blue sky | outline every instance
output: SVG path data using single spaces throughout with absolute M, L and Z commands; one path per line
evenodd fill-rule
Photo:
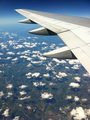
M 0 23 L 7 23 L 11 22 L 12 23 L 16 23 L 16 21 L 17 21 L 24 18 L 24 17 L 19 14 L 13 10 L 16 9 L 28 9 L 41 11 L 54 13 L 63 14 L 76 16 L 85 17 L 89 17 L 90 19 L 90 0 L 0 0 L 0 21 L 1 21 Z

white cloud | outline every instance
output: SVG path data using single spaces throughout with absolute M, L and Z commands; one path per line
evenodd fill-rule
M 77 60 L 67 60 L 70 62 L 68 63 L 72 65 L 73 64 L 79 64 L 81 63 Z
M 46 84 L 47 83 L 37 82 L 33 82 L 33 84 L 35 87 L 40 86 L 45 86 Z
M 39 56 L 37 57 L 41 60 L 46 60 L 46 57 Z
M 29 110 L 32 108 L 28 105 L 27 108 Z
M 27 66 L 28 67 L 30 67 L 32 64 L 29 63 Z
M 27 56 L 27 60 L 30 61 L 31 61 L 32 58 L 28 57 Z
M 53 97 L 53 95 L 51 94 L 47 94 L 49 93 L 45 92 L 41 94 L 41 97 L 44 99 L 52 99 Z
M 1 91 L 0 94 L 0 98 L 4 95 L 3 91 Z
M 16 117 L 11 120 L 19 120 L 19 116 L 16 116 Z
M 5 72 L 0 70 L 0 73 L 4 73 Z
M 8 60 L 12 58 L 13 57 L 7 57 L 6 59 Z
M 86 98 L 82 98 L 82 101 L 85 102 L 88 100 Z
M 10 45 L 11 46 L 17 44 L 19 44 L 15 42 L 17 41 L 13 40 L 14 41 L 9 40 L 8 42 Z
M 46 50 L 48 47 L 47 45 L 46 47 L 42 47 L 42 50 Z
M 8 84 L 6 87 L 6 88 L 10 88 L 10 89 L 14 86 L 12 84 Z
M 18 46 L 13 46 L 14 49 L 24 48 L 24 46 L 22 45 L 16 45 Z
M 34 76 L 37 77 L 41 74 L 39 73 L 33 73 L 32 76 L 33 78 Z
M 42 76 L 46 77 L 50 77 L 49 73 L 45 74 Z
M 70 68 L 66 66 L 65 68 L 68 69 Z
M 7 48 L 7 45 L 5 45 L 2 43 L 4 42 L 0 43 L 1 47 L 1 49 Z
M 10 116 L 9 115 L 9 109 L 7 108 L 2 115 L 4 115 L 6 117 Z
M 75 96 L 74 99 L 75 102 L 79 101 L 79 97 Z
M 7 52 L 7 54 L 14 55 L 16 54 L 13 52 Z
M 11 33 L 11 35 L 17 37 L 17 34 Z
M 30 42 L 25 42 L 22 44 L 26 45 L 30 45 Z
M 19 86 L 19 88 L 23 89 L 27 87 L 26 85 L 23 85 Z
M 68 85 L 74 88 L 78 88 L 80 85 L 77 83 L 71 82 L 73 83 L 71 83 Z
M 67 75 L 68 74 L 64 73 L 59 72 L 58 75 L 55 76 L 58 78 L 66 77 Z
M 13 37 L 9 35 L 9 39 L 13 39 Z
M 67 95 L 66 99 L 70 99 L 68 100 L 72 99 L 72 96 Z
M 88 120 L 88 116 L 90 116 L 90 109 L 85 109 L 85 110 L 81 107 L 76 107 L 76 109 L 74 109 L 70 112 L 71 116 L 75 119 L 73 120 L 82 120 L 83 119 Z
M 50 82 L 49 84 L 50 86 L 53 85 L 57 85 L 54 83 Z
M 80 77 L 74 77 L 74 79 L 78 82 L 80 82 Z
M 12 61 L 14 61 L 18 60 L 17 56 L 16 58 L 12 59 Z
M 19 98 L 17 99 L 20 100 L 30 99 L 30 96 L 25 96 L 27 97 Z
M 21 91 L 20 94 L 21 95 L 23 95 L 27 93 L 25 91 Z
M 20 58 L 29 58 L 26 56 L 20 56 Z
M 26 51 L 20 53 L 23 54 L 30 54 L 31 53 L 30 50 L 26 50 Z
M 3 55 L 3 53 L 0 53 L 0 55 Z
M 55 45 L 56 44 L 53 44 L 49 47 L 52 49 L 54 49 Z
M 31 37 L 26 37 L 29 39 L 31 39 Z
M 6 97 L 9 97 L 14 94 L 12 92 L 8 92 L 8 96 Z
M 66 63 L 66 61 L 65 60 L 61 60 L 61 61 L 55 58 L 53 58 L 53 61 L 57 62 L 59 66 L 59 63 Z
M 88 73 L 84 74 L 83 75 L 83 76 L 88 77 L 90 77 L 90 74 Z
M 59 110 L 64 114 L 66 114 L 65 111 L 64 112 L 60 106 Z
M 73 65 L 75 66 L 71 67 L 73 69 L 79 69 L 79 65 Z
M 41 74 L 39 73 L 30 73 L 30 72 L 26 74 L 27 78 L 31 78 L 31 75 L 33 77 L 37 77 Z
M 47 45 L 48 44 L 44 42 L 41 44 L 43 44 Z
M 31 61 L 31 63 L 35 64 L 42 63 L 42 61 Z
M 40 54 L 40 51 L 32 51 L 32 53 L 35 53 Z
M 19 104 L 19 107 L 22 107 L 22 104 Z

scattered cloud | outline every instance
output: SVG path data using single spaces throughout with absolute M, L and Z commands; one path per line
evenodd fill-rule
M 30 73 L 30 72 L 26 74 L 27 78 L 31 78 L 31 76 L 34 77 L 39 77 L 40 73 Z
M 89 73 L 85 73 L 84 75 L 83 73 L 83 76 L 88 77 L 90 77 L 90 74 Z
M 79 65 L 73 65 L 75 66 L 71 67 L 73 69 L 79 69 Z
M 29 110 L 32 108 L 28 105 L 27 108 Z
M 21 52 L 21 54 L 30 54 L 31 53 L 30 50 L 26 50 L 26 51 Z
M 0 55 L 3 55 L 3 53 L 0 53 Z
M 4 95 L 3 91 L 1 91 L 0 94 L 0 98 Z
M 61 61 L 55 58 L 53 58 L 53 62 L 54 61 L 58 63 L 57 65 L 59 65 L 61 63 L 66 63 L 66 61 L 65 60 L 61 60 Z
M 27 66 L 27 67 L 31 67 L 32 64 L 30 62 Z
M 47 45 L 47 43 L 43 42 L 41 43 Z
M 53 44 L 49 47 L 52 49 L 54 49 L 55 45 L 56 44 Z
M 45 77 L 50 77 L 49 73 L 45 74 L 42 75 Z
M 49 84 L 50 86 L 55 85 L 57 84 L 50 82 Z
M 78 82 L 80 82 L 80 77 L 74 77 L 74 79 Z
M 27 93 L 25 91 L 21 91 L 20 94 L 21 95 L 25 95 Z
M 35 87 L 40 86 L 45 86 L 46 84 L 47 83 L 37 82 L 33 82 L 33 84 Z
M 65 73 L 59 72 L 58 75 L 55 76 L 58 78 L 66 77 L 68 75 Z
M 19 116 L 16 116 L 16 117 L 11 120 L 19 120 Z
M 12 59 L 12 61 L 17 61 L 18 60 L 17 56 L 16 58 Z
M 77 60 L 68 60 L 70 62 L 68 63 L 72 65 L 75 64 L 79 64 L 81 63 Z
M 85 110 L 81 107 L 76 107 L 76 109 L 73 109 L 70 113 L 74 120 L 78 119 L 76 120 L 82 120 L 83 119 L 88 120 L 88 116 L 90 116 L 90 109 L 85 109 Z
M 45 92 L 41 94 L 41 98 L 46 99 L 52 99 L 53 97 L 54 96 L 50 93 L 49 95 L 47 92 Z
M 72 96 L 67 95 L 65 99 L 70 99 L 68 100 L 72 99 Z
M 20 100 L 30 99 L 30 96 L 25 96 L 27 97 L 19 98 L 17 99 Z
M 47 46 L 43 47 L 42 46 L 42 50 L 45 50 L 49 47 Z
M 7 48 L 7 45 L 4 45 L 4 43 L 0 43 L 1 47 L 1 49 Z
M 12 58 L 13 57 L 7 57 L 6 59 L 8 60 Z
M 80 85 L 77 83 L 71 82 L 73 83 L 71 83 L 68 85 L 74 88 L 78 88 Z
M 19 88 L 23 89 L 27 87 L 26 85 L 23 85 L 19 86 Z
M 12 92 L 8 92 L 8 96 L 6 97 L 9 97 L 14 94 Z
M 42 61 L 31 61 L 31 63 L 35 64 L 42 63 Z
M 6 117 L 10 116 L 9 115 L 9 109 L 7 108 L 2 115 L 4 115 Z
M 6 88 L 10 88 L 10 89 L 14 86 L 12 84 L 8 84 L 6 87 Z
M 75 96 L 74 99 L 75 102 L 79 101 L 79 97 Z
M 85 102 L 88 100 L 86 98 L 82 98 L 82 101 Z
M 7 54 L 11 55 L 15 55 L 15 53 L 13 52 L 7 52 Z

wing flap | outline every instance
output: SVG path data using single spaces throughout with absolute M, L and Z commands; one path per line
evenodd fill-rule
M 43 54 L 42 56 L 47 57 L 53 58 L 64 59 L 76 59 L 76 58 L 69 48 L 66 46 L 61 48 L 48 52 Z
M 66 44 L 76 57 L 80 62 L 86 69 L 90 74 L 90 46 L 88 45 L 73 33 L 70 31 L 65 32 L 57 35 L 66 43 Z

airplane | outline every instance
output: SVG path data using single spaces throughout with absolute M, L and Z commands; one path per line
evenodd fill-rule
M 58 35 L 64 42 L 67 46 L 51 51 L 43 54 L 42 56 L 53 58 L 62 59 L 78 59 L 80 62 L 88 72 L 90 75 L 90 18 L 79 17 L 66 15 L 56 14 L 44 12 L 37 11 L 25 9 L 16 9 L 14 10 L 26 17 L 28 19 L 25 19 L 18 22 L 20 23 L 35 24 L 39 24 L 44 27 L 42 27 L 34 30 L 29 31 L 29 33 L 40 35 Z

